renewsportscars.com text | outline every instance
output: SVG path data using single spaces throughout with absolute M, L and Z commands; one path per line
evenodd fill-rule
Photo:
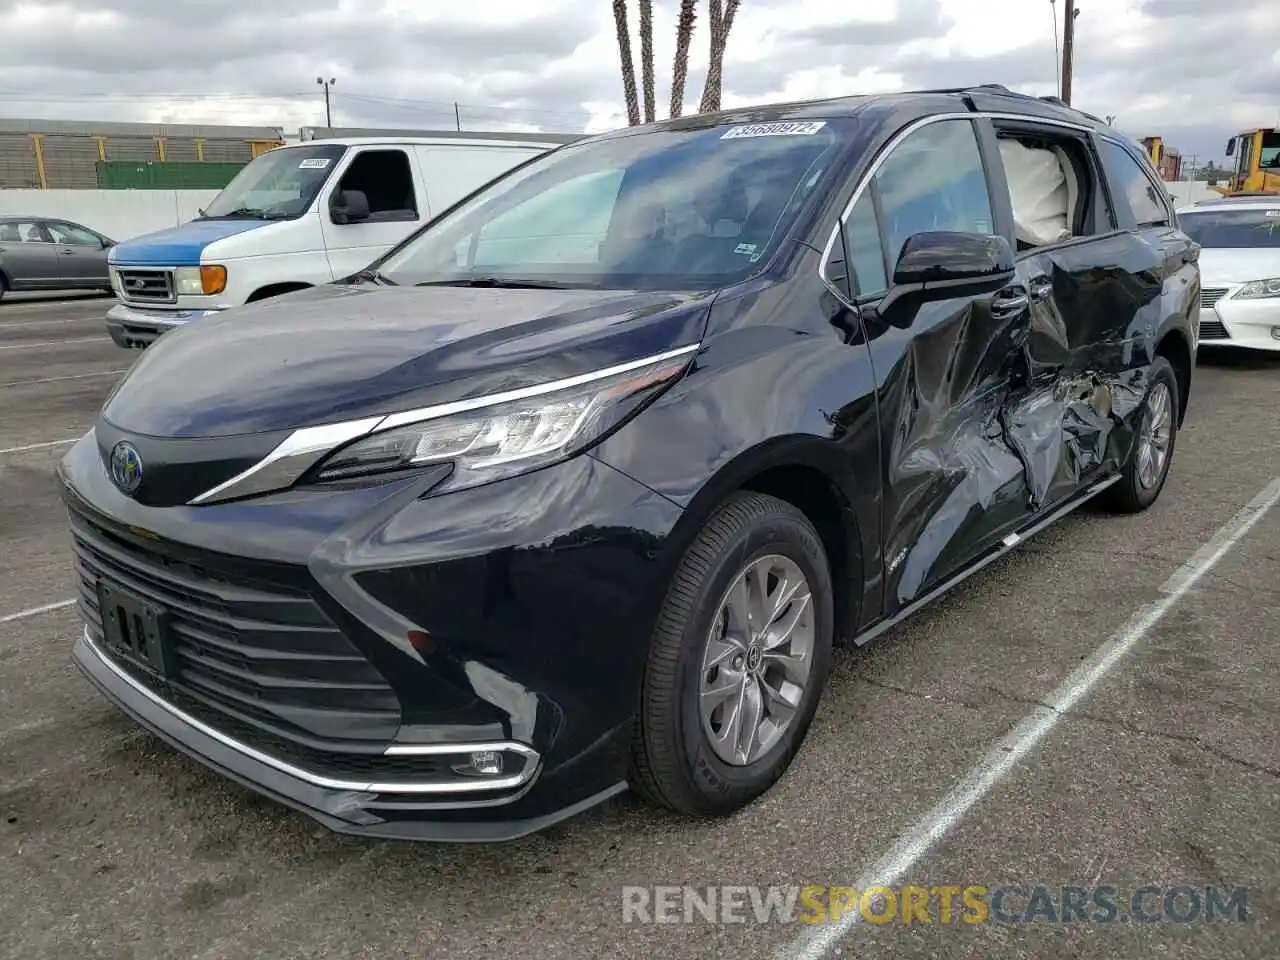
M 1032 923 L 1069 924 L 1240 922 L 1248 920 L 1247 888 L 1144 885 L 1129 890 L 1113 886 L 1038 885 L 1032 886 L 955 885 L 876 887 L 861 889 L 839 886 L 718 886 L 700 887 L 662 886 L 627 886 L 622 891 L 623 920 L 627 923 L 835 923 L 855 913 L 860 920 L 876 924 L 1025 924 Z

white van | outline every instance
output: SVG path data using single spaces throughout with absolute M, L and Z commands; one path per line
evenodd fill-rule
M 247 164 L 194 221 L 118 243 L 108 255 L 111 283 L 120 302 L 108 310 L 106 323 L 113 340 L 122 347 L 144 347 L 173 326 L 245 303 L 336 280 L 358 272 L 414 230 L 480 186 L 526 160 L 581 137 L 571 134 L 461 134 L 414 137 L 368 137 L 313 140 L 272 149 Z

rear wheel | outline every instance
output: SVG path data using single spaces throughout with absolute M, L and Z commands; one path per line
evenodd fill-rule
M 0 301 L 2 301 L 9 289 L 6 278 L 0 273 Z
M 1104 493 L 1106 506 L 1118 512 L 1135 513 L 1149 508 L 1158 498 L 1166 480 L 1173 457 L 1180 413 L 1178 383 L 1173 367 L 1165 357 L 1157 356 L 1154 361 L 1137 431 L 1130 455 L 1121 473 L 1121 479 Z
M 684 555 L 667 594 L 654 631 L 632 751 L 631 785 L 645 798 L 684 813 L 704 816 L 728 814 L 760 796 L 785 772 L 806 735 L 828 674 L 833 636 L 832 578 L 820 537 L 803 513 L 788 503 L 759 493 L 735 494 L 715 512 Z

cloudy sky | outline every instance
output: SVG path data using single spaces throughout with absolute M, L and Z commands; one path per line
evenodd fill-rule
M 0 0 L 0 116 L 262 124 L 287 128 L 324 123 L 323 100 L 316 76 L 333 77 L 334 125 L 453 128 L 455 102 L 465 129 L 605 130 L 625 123 L 610 0 L 476 0 L 473 4 L 417 0 Z M 1066 0 L 923 0 L 836 3 L 829 0 L 743 0 L 732 34 L 725 69 L 725 106 L 856 93 L 995 82 L 1041 95 L 1056 93 L 1054 24 Z M 1134 137 L 1159 133 L 1188 156 L 1220 160 L 1228 135 L 1250 127 L 1280 125 L 1280 0 L 1080 0 L 1073 100 L 1078 107 L 1105 117 Z M 655 37 L 660 113 L 665 116 L 677 1 L 655 0 Z M 686 101 L 695 108 L 706 70 L 706 4 L 701 4 Z

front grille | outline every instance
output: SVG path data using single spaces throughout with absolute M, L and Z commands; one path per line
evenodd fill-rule
M 121 294 L 125 300 L 144 302 L 176 302 L 172 272 L 165 270 L 119 270 L 118 275 Z
M 281 740 L 324 752 L 391 740 L 400 722 L 399 701 L 389 684 L 303 589 L 266 578 L 252 580 L 140 548 L 73 514 L 72 526 L 82 614 L 96 639 L 103 635 L 96 588 L 100 577 L 133 593 L 167 612 L 172 649 L 170 676 L 163 682 L 122 658 L 112 658 L 133 676 L 161 686 L 161 696 L 199 705 L 198 715 L 216 729 L 236 727 L 236 736 L 273 753 Z
M 1224 325 L 1221 321 L 1215 319 L 1207 320 L 1202 318 L 1199 328 L 1199 338 L 1201 341 L 1208 340 L 1223 340 L 1230 339 L 1229 334 Z
M 1202 308 L 1213 308 L 1217 302 L 1225 296 L 1227 292 L 1227 288 L 1202 288 L 1201 293 L 1200 304 Z

